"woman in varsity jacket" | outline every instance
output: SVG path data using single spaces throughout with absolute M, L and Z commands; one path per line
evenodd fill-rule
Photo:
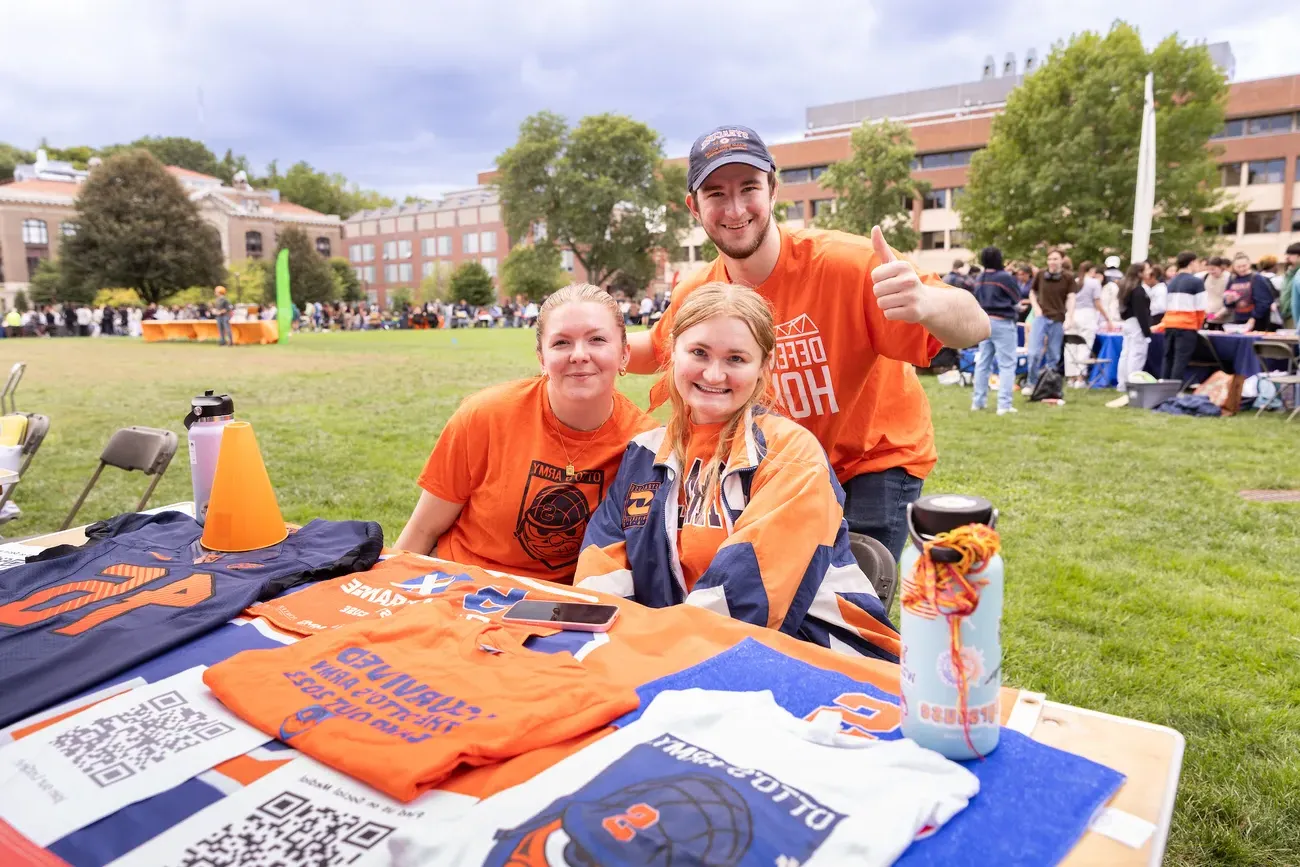
M 714 282 L 696 291 L 683 304 L 672 329 L 673 349 L 666 373 L 673 412 L 669 425 L 639 435 L 629 444 L 614 484 L 587 526 L 575 575 L 575 585 L 623 596 L 654 608 L 687 602 L 840 651 L 897 661 L 899 638 L 871 584 L 852 557 L 843 510 L 844 495 L 814 434 L 770 410 L 771 361 L 776 342 L 772 313 L 757 292 L 737 286 Z

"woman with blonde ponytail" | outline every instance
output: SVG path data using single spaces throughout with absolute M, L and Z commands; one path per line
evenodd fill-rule
M 842 651 L 897 661 L 898 637 L 872 587 L 851 554 L 843 511 L 844 494 L 815 435 L 772 410 L 771 362 L 776 342 L 773 316 L 766 302 L 753 290 L 720 282 L 699 287 L 682 305 L 672 327 L 672 351 L 664 375 L 673 411 L 668 425 L 633 438 L 608 496 L 589 521 L 575 573 L 575 585 L 620 595 L 654 608 L 686 602 Z

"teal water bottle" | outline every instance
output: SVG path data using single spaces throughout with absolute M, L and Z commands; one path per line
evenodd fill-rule
M 968 759 L 988 755 L 998 744 L 1000 725 L 1001 650 L 1000 627 L 1003 599 L 1003 562 L 999 553 L 1000 541 L 995 529 L 997 511 L 987 499 L 962 495 L 935 495 L 921 498 L 908 508 L 909 541 L 900 561 L 901 601 L 901 729 L 904 736 L 951 759 Z

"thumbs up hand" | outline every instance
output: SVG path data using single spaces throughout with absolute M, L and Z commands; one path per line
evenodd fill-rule
M 886 319 L 909 322 L 924 322 L 929 315 L 932 291 L 921 280 L 915 269 L 910 263 L 900 260 L 885 241 L 880 226 L 872 228 L 872 246 L 878 263 L 871 273 L 873 289 L 878 305 Z

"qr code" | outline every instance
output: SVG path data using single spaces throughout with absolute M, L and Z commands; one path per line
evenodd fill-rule
M 90 723 L 72 728 L 53 739 L 52 746 L 102 788 L 129 778 L 155 764 L 166 760 L 180 752 L 235 731 L 232 726 L 191 706 L 186 698 L 177 691 L 171 691 L 157 696 L 125 712 L 101 718 Z
M 307 796 L 285 790 L 237 822 L 226 825 L 186 850 L 179 867 L 340 867 L 354 863 L 392 833 L 395 828 L 370 821 L 364 821 L 358 816 L 314 803 Z

